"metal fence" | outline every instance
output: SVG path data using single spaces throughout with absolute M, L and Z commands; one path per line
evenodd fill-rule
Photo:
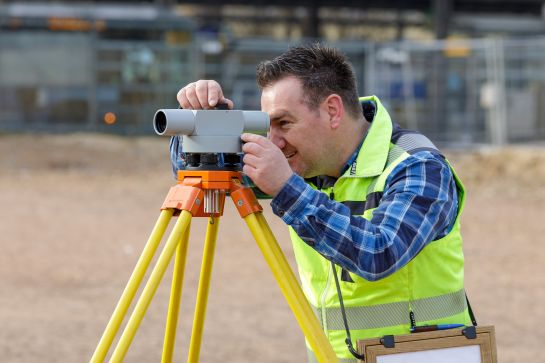
M 189 81 L 201 78 L 213 78 L 219 80 L 228 96 L 233 99 L 239 108 L 256 109 L 260 107 L 259 92 L 255 84 L 255 67 L 258 62 L 276 56 L 295 43 L 263 39 L 241 39 L 223 43 L 216 40 L 195 38 L 179 42 L 166 41 L 164 37 L 154 40 L 101 39 L 88 33 L 59 33 L 30 31 L 0 32 L 0 131 L 97 131 L 127 133 L 151 133 L 151 118 L 155 109 L 175 106 L 175 95 L 178 89 Z M 439 143 L 463 145 L 482 143 L 502 144 L 510 142 L 540 140 L 545 139 L 545 38 L 526 39 L 495 39 L 390 43 L 342 42 L 333 44 L 345 52 L 355 67 L 360 94 L 375 94 L 381 98 L 395 121 L 405 127 L 419 129 Z
M 545 139 L 545 38 L 508 40 L 496 39 L 390 43 L 341 42 L 336 44 L 349 58 L 355 69 L 360 93 L 366 95 L 374 94 L 380 97 L 394 120 L 404 127 L 421 130 L 435 141 L 444 144 L 461 145 L 489 143 L 494 144 Z M 223 63 L 223 72 L 218 75 L 227 91 L 240 106 L 254 108 L 259 108 L 259 95 L 254 82 L 255 65 L 258 61 L 272 57 L 288 48 L 289 43 L 255 40 L 242 40 L 233 45 Z
M 544 92 L 545 88 L 545 38 L 533 39 L 493 39 L 446 41 L 420 44 L 402 43 L 374 47 L 369 51 L 366 91 L 375 93 L 383 98 L 397 121 L 410 128 L 417 128 L 424 131 L 437 141 L 460 144 L 484 143 L 501 144 L 520 141 L 543 140 L 545 136 Z
M 175 93 L 179 86 L 188 80 L 194 72 L 192 43 L 182 46 L 168 46 L 158 41 L 144 41 L 106 40 L 84 33 L 62 33 L 53 35 L 48 32 L 23 31 L 0 37 L 0 127 L 5 130 L 24 131 L 103 131 L 129 133 L 142 133 L 150 123 L 150 118 L 157 106 L 166 104 L 175 105 Z

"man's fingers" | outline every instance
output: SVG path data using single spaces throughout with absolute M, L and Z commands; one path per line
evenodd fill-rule
M 248 165 L 256 169 L 259 159 L 257 156 L 250 154 L 245 154 L 243 158 L 243 161 L 244 165 Z
M 181 107 L 185 109 L 202 109 L 202 106 L 197 97 L 196 92 L 196 82 L 189 84 L 180 90 L 177 96 L 179 102 Z
M 241 136 L 241 140 L 248 143 L 253 142 L 257 144 L 262 146 L 266 146 L 270 141 L 266 138 L 260 135 L 248 133 L 243 133 Z
M 216 107 L 220 103 L 226 103 L 229 110 L 234 108 L 234 103 L 230 100 L 224 97 L 221 87 L 218 82 L 211 80 L 198 80 L 200 81 L 192 82 L 180 90 L 177 95 L 177 99 L 181 107 L 185 109 L 208 109 Z
M 218 82 L 213 80 L 209 80 L 207 85 L 208 89 L 208 103 L 211 107 L 215 107 L 219 104 L 227 103 L 229 109 L 233 109 L 233 102 L 230 100 L 224 97 L 221 87 Z
M 202 108 L 206 109 L 210 108 L 209 97 L 209 86 L 212 82 L 213 81 L 204 80 L 200 80 L 196 82 L 195 88 L 195 92 L 199 103 L 202 107 Z
M 251 154 L 253 155 L 260 156 L 264 153 L 265 149 L 263 146 L 257 143 L 253 142 L 246 142 L 242 147 L 242 151 L 247 154 Z
M 215 107 L 218 103 L 218 101 L 222 99 L 223 95 L 221 89 L 217 83 L 218 82 L 214 82 L 210 81 L 207 85 L 208 100 L 207 101 L 210 107 Z
M 186 92 L 186 86 L 179 91 L 177 95 L 177 99 L 179 103 L 179 104 L 182 108 L 187 109 L 191 108 L 191 105 L 187 97 Z
M 190 89 L 186 90 L 186 96 L 188 100 L 190 107 L 186 107 L 189 109 L 194 109 L 196 110 L 203 109 L 203 107 L 200 103 L 195 90 L 195 87 L 191 87 Z
M 228 109 L 232 110 L 234 107 L 234 102 L 229 99 L 228 99 L 224 97 L 223 97 L 221 102 L 223 103 L 227 103 L 228 107 Z
M 190 83 L 184 87 L 179 91 L 177 95 L 177 99 L 181 107 L 185 109 L 201 109 L 208 108 L 207 91 L 202 92 L 203 86 L 202 81 L 198 81 Z M 204 98 L 205 102 L 200 102 Z
M 255 179 L 256 171 L 256 170 L 253 166 L 246 164 L 243 167 L 243 173 L 252 179 Z

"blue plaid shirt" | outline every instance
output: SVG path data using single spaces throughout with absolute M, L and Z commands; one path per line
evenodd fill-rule
M 457 191 L 453 175 L 447 163 L 441 156 L 428 151 L 421 151 L 412 155 L 397 165 L 388 176 L 382 198 L 370 221 L 358 216 L 352 216 L 348 207 L 331 199 L 324 193 L 314 189 L 299 176 L 294 174 L 271 202 L 273 212 L 294 229 L 299 236 L 327 259 L 369 281 L 375 281 L 390 275 L 404 266 L 422 250 L 427 244 L 448 234 L 454 225 L 458 208 Z
M 294 174 L 271 202 L 272 211 L 294 229 L 302 239 L 310 243 L 315 250 L 338 265 L 370 281 L 378 280 L 392 274 L 410 261 L 423 248 L 431 241 L 444 237 L 452 229 L 457 213 L 457 191 L 452 173 L 448 165 L 442 157 L 428 151 L 422 151 L 412 155 L 397 165 L 387 178 L 383 196 L 370 221 L 358 216 L 352 216 L 348 207 L 332 200 L 325 194 L 312 188 L 300 177 Z M 170 147 L 171 158 L 174 174 L 178 170 L 185 168 L 184 156 L 179 136 L 171 138 Z M 360 148 L 358 147 L 344 168 L 349 167 L 356 158 Z

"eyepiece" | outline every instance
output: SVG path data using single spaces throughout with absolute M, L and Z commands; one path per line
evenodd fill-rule
M 167 127 L 167 121 L 165 113 L 163 111 L 159 110 L 155 115 L 154 120 L 154 128 L 156 133 L 160 135 L 163 135 Z
M 160 109 L 154 114 L 153 124 L 155 132 L 159 135 L 171 136 L 179 134 L 188 135 L 192 134 L 195 128 L 195 111 L 190 110 L 172 109 Z

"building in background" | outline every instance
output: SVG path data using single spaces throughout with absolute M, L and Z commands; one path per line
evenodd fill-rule
M 134 132 L 142 132 L 142 125 L 147 122 L 158 104 L 176 104 L 173 96 L 180 84 L 190 79 L 194 73 L 193 47 L 194 24 L 186 18 L 166 9 L 145 5 L 36 4 L 11 3 L 0 6 L 0 127 L 5 130 L 50 130 L 69 131 L 80 130 Z
M 420 128 L 436 141 L 459 144 L 490 143 L 500 144 L 511 141 L 541 139 L 545 137 L 545 63 L 545 25 L 542 0 L 510 0 L 344 1 L 341 8 L 336 2 L 321 0 L 222 1 L 202 0 L 187 1 L 161 0 L 156 1 L 26 2 L 0 0 L 0 130 L 61 131 L 106 131 L 124 133 L 152 133 L 150 121 L 156 108 L 176 107 L 175 93 L 182 85 L 199 78 L 216 78 L 240 108 L 259 109 L 259 93 L 255 84 L 255 66 L 259 61 L 278 55 L 290 46 L 318 38 L 341 48 L 355 65 L 360 94 L 376 94 L 383 99 L 396 121 L 407 127 Z

